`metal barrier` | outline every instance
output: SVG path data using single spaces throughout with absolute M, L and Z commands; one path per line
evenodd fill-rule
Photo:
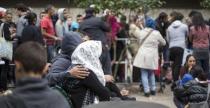
M 124 44 L 125 46 L 120 55 L 121 55 L 118 61 L 115 61 L 114 64 L 121 65 L 119 64 L 124 64 L 125 66 L 125 75 L 124 79 L 125 77 L 125 82 L 130 83 L 134 82 L 133 81 L 133 77 L 132 79 L 133 73 L 133 61 L 134 57 L 132 55 L 130 50 L 129 49 L 129 44 L 131 44 L 133 40 L 134 41 L 138 41 L 137 39 L 131 38 L 119 38 L 115 40 L 118 41 L 122 41 L 126 44 Z M 114 68 L 114 75 L 115 77 L 118 69 L 118 66 Z M 123 60 L 122 61 L 122 57 L 125 53 L 126 57 L 125 55 L 126 58 Z M 114 49 L 114 54 L 116 54 L 116 49 Z

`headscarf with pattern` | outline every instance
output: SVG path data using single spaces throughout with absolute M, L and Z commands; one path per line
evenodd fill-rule
M 72 63 L 75 64 L 80 64 L 94 72 L 99 80 L 104 86 L 105 84 L 105 79 L 101 64 L 99 58 L 101 56 L 102 50 L 102 45 L 100 41 L 96 41 L 90 40 L 91 41 L 87 41 L 82 43 L 76 48 L 71 57 Z

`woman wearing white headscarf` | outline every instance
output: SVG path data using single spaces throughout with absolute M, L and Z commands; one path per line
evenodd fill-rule
M 83 66 L 88 69 L 90 73 L 88 77 L 87 76 L 84 80 L 76 79 L 76 78 L 72 80 L 72 84 L 70 85 L 72 89 L 69 91 L 71 95 L 71 99 L 73 104 L 75 108 L 80 108 L 84 106 L 85 105 L 93 104 L 98 102 L 98 97 L 100 101 L 109 101 L 110 99 L 110 95 L 108 90 L 105 86 L 105 79 L 104 75 L 99 58 L 101 56 L 102 50 L 102 45 L 100 41 L 87 41 L 83 43 L 82 43 L 76 48 L 71 57 L 72 63 L 74 66 L 79 65 Z

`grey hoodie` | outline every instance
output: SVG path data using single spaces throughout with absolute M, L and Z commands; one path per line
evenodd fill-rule
M 187 38 L 189 32 L 188 30 L 188 26 L 180 21 L 178 20 L 176 21 L 174 21 L 169 27 L 167 31 L 167 40 L 169 44 L 169 48 L 176 47 L 180 47 L 184 49 L 186 46 L 186 42 L 185 44 L 186 36 Z
M 56 35 L 59 37 L 63 38 L 64 32 L 70 31 L 67 29 L 69 29 L 68 24 L 67 25 L 66 21 L 64 17 L 64 13 L 63 15 L 65 8 L 60 8 L 58 11 L 58 18 L 59 18 L 57 22 L 56 23 L 56 28 L 55 26 L 56 31 Z

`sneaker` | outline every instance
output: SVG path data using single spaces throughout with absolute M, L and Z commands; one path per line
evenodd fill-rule
M 150 97 L 150 93 L 144 93 L 145 98 L 146 97 Z
M 155 96 L 156 95 L 156 91 L 151 91 L 151 95 Z
M 140 92 L 144 92 L 144 89 L 142 84 L 139 85 Z

